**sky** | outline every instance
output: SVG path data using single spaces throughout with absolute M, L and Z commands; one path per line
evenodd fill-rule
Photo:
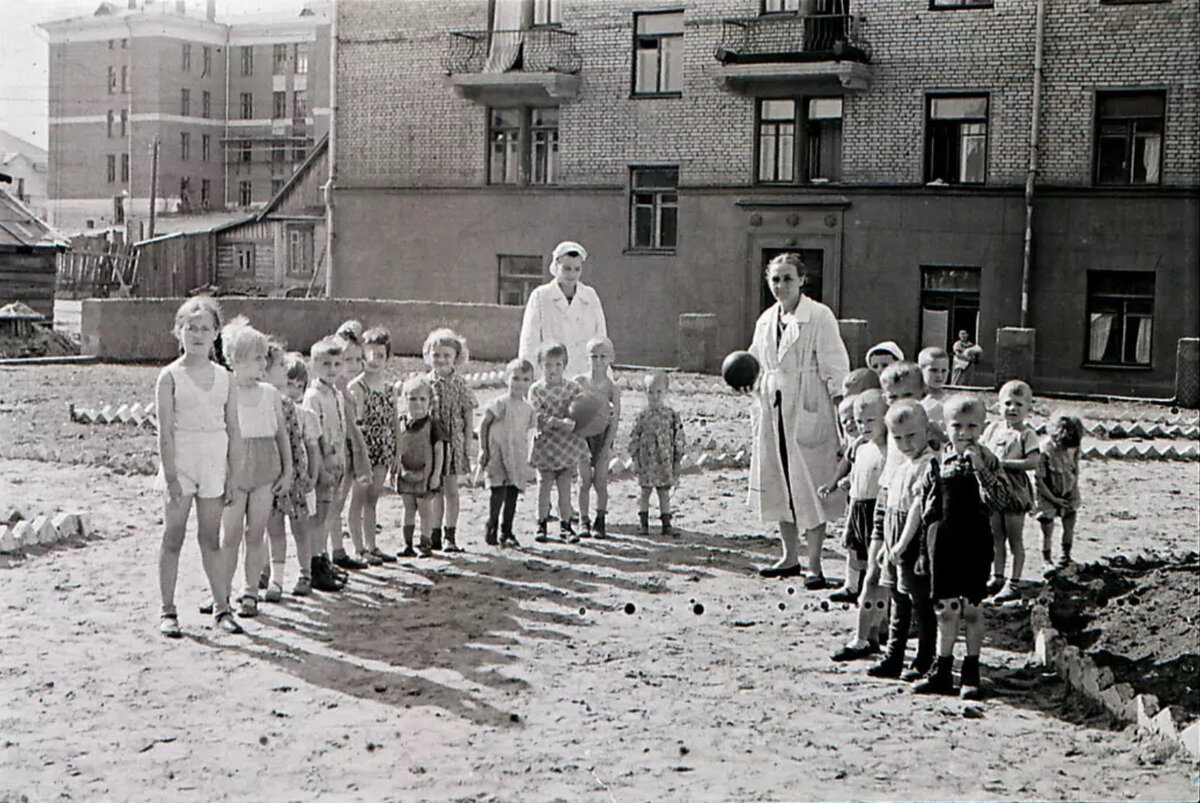
M 46 34 L 36 26 L 43 22 L 79 16 L 91 15 L 100 4 L 101 0 L 0 0 L 0 129 L 45 149 L 48 141 L 47 104 L 48 82 L 48 47 Z M 299 7 L 299 0 L 217 0 L 218 17 L 266 12 L 276 8 L 288 11 Z M 123 4 L 124 0 L 111 0 Z

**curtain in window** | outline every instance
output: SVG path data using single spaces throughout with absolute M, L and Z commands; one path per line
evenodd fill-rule
M 1150 318 L 1143 318 L 1138 321 L 1138 328 L 1135 349 L 1135 361 L 1139 364 L 1149 364 L 1150 360 L 1152 322 Z
M 495 0 L 494 12 L 487 60 L 483 69 L 483 73 L 501 73 L 512 69 L 520 54 L 527 20 L 532 19 L 532 0 Z
M 1088 357 L 1089 361 L 1097 362 L 1103 359 L 1109 339 L 1115 317 L 1115 313 L 1091 313 L 1090 322 L 1089 350 Z
M 1143 164 L 1146 176 L 1145 181 L 1148 183 L 1157 183 L 1159 180 L 1159 172 L 1161 161 L 1160 157 L 1161 153 L 1161 137 L 1146 137 L 1144 144 L 1143 157 Z
M 948 339 L 950 311 L 946 310 L 932 309 L 927 307 L 922 309 L 922 348 L 932 346 L 945 348 Z

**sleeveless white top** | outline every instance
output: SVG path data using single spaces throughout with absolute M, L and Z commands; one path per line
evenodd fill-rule
M 276 435 L 278 423 L 275 404 L 278 393 L 274 386 L 264 382 L 257 382 L 256 402 L 246 400 L 250 393 L 238 392 L 238 416 L 241 435 L 244 439 L 257 438 L 272 438 Z
M 182 365 L 178 364 L 166 367 L 173 380 L 173 395 L 175 410 L 175 431 L 204 433 L 219 432 L 224 433 L 226 429 L 225 406 L 229 391 L 230 374 L 221 366 L 213 364 L 214 378 L 211 388 L 205 390 L 199 387 Z

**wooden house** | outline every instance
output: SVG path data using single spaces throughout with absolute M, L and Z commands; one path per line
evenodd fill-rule
M 21 301 L 37 312 L 52 317 L 55 294 L 56 256 L 67 244 L 45 223 L 39 219 L 23 204 L 4 190 L 0 188 L 0 304 L 11 301 Z
M 322 188 L 328 177 L 328 137 L 318 142 L 305 160 L 263 209 L 252 218 L 216 229 L 217 278 L 215 283 L 225 292 L 301 297 L 324 294 L 326 263 L 326 210 Z

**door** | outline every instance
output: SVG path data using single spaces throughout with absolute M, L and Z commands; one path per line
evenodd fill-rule
M 772 258 L 783 253 L 799 253 L 803 259 L 802 277 L 807 278 L 807 286 L 804 291 L 807 296 L 816 301 L 822 301 L 822 291 L 824 268 L 824 249 L 815 248 L 773 248 L 763 247 L 762 252 L 762 261 L 759 267 L 760 281 L 760 312 L 776 302 L 765 279 L 765 270 Z

